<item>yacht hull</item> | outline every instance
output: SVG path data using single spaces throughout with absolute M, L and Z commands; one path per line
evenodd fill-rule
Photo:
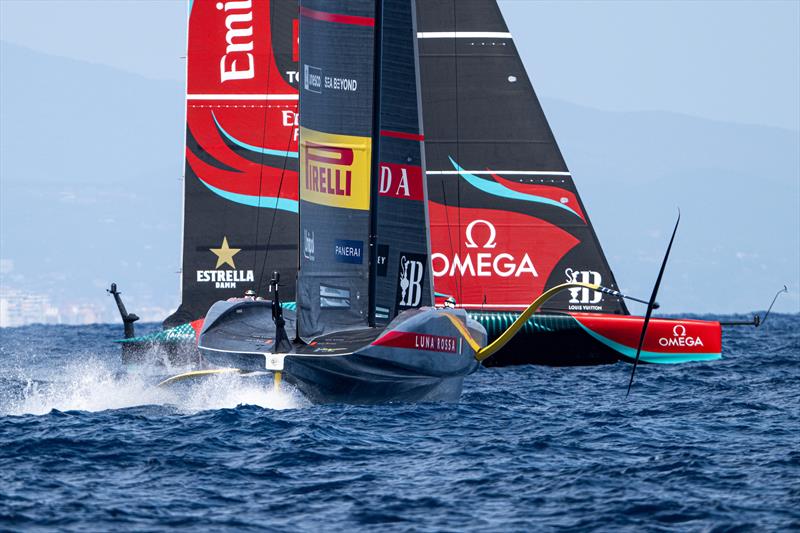
M 219 302 L 200 335 L 199 347 L 205 362 L 212 366 L 238 369 L 244 372 L 272 371 L 281 373 L 282 379 L 295 387 L 313 403 L 342 403 L 365 404 L 390 402 L 457 401 L 461 395 L 464 378 L 480 367 L 474 355 L 486 342 L 485 330 L 461 311 L 426 308 L 404 312 L 385 328 L 368 328 L 338 332 L 318 337 L 308 344 L 295 342 L 289 353 L 271 353 L 269 336 L 275 333 L 275 326 L 256 318 L 272 308 L 270 303 L 239 303 Z

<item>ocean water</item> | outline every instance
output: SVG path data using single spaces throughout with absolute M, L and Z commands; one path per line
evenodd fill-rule
M 150 385 L 163 369 L 125 373 L 119 363 L 119 348 L 109 343 L 122 329 L 117 325 L 77 327 L 37 326 L 0 330 L 0 530 L 46 529 L 111 531 L 173 529 L 298 531 L 521 531 L 540 530 L 767 531 L 800 529 L 800 315 L 773 315 L 762 328 L 733 328 L 724 333 L 725 359 L 712 363 L 640 367 L 632 395 L 625 400 L 629 364 L 584 368 L 521 367 L 484 369 L 469 377 L 459 404 L 392 404 L 380 406 L 311 405 L 287 388 L 275 394 L 260 382 L 224 377 L 165 391 Z

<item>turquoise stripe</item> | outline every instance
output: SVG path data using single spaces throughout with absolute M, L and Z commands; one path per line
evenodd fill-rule
M 676 364 L 690 362 L 709 361 L 721 359 L 721 353 L 679 353 L 653 352 L 642 350 L 640 354 L 640 361 L 657 364 Z M 636 355 L 636 349 L 627 346 L 616 342 L 597 333 L 586 327 L 573 317 L 580 327 L 595 339 L 621 354 L 631 359 L 635 359 Z
M 519 316 L 518 314 L 503 312 L 480 312 L 468 311 L 468 315 L 486 328 L 489 336 L 492 340 L 498 336 L 508 328 Z M 531 329 L 552 332 L 553 329 L 539 322 L 538 317 L 531 317 L 525 323 L 524 327 L 527 331 Z
M 255 196 L 229 192 L 212 186 L 201 179 L 200 180 L 203 184 L 213 192 L 221 197 L 233 202 L 254 207 L 275 209 L 295 213 L 299 212 L 299 201 L 287 199 L 265 196 Z
M 233 143 L 241 147 L 250 151 L 263 154 L 297 159 L 299 157 L 299 153 L 295 152 L 276 150 L 251 145 L 243 142 L 235 138 L 224 129 L 217 120 L 213 112 L 212 113 L 212 117 L 216 125 L 225 137 Z
M 151 333 L 147 335 L 135 337 L 127 339 L 122 339 L 113 341 L 119 343 L 165 342 L 176 342 L 193 341 L 195 338 L 195 332 L 190 323 L 186 323 L 169 329 Z M 287 310 L 296 311 L 296 302 L 290 301 L 281 303 L 282 308 Z
M 492 195 L 512 199 L 545 204 L 559 208 L 567 211 L 579 218 L 581 218 L 576 212 L 564 204 L 548 198 L 527 194 L 512 190 L 497 182 L 484 179 L 478 177 L 465 171 L 454 161 L 452 157 L 449 157 L 450 162 L 464 179 L 473 186 L 486 193 Z

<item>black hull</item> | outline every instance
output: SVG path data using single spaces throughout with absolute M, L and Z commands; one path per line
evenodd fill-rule
M 314 403 L 369 404 L 395 402 L 445 401 L 454 402 L 460 398 L 465 376 L 477 370 L 476 350 L 486 343 L 485 330 L 462 311 L 425 308 L 404 312 L 385 328 L 370 328 L 342 331 L 318 337 L 308 344 L 295 342 L 288 353 L 271 353 L 270 334 L 276 330 L 263 320 L 271 306 L 270 302 L 241 302 L 218 302 L 210 311 L 199 340 L 200 350 L 206 363 L 219 368 L 234 368 L 244 372 L 280 372 L 283 379 Z M 286 313 L 293 324 L 292 313 Z
M 561 367 L 576 366 L 593 366 L 613 364 L 626 359 L 622 354 L 595 339 L 582 328 L 566 313 L 536 314 L 515 337 L 497 353 L 482 362 L 485 367 L 499 367 L 521 365 L 535 365 Z M 505 312 L 470 313 L 486 329 L 491 343 L 496 338 L 511 324 L 518 314 Z
M 392 402 L 457 402 L 461 395 L 465 375 L 445 376 L 428 376 L 409 371 L 389 360 L 354 353 L 345 355 L 331 356 L 286 356 L 281 379 L 295 388 L 314 404 L 345 403 L 350 404 L 372 404 Z M 265 356 L 253 354 L 205 353 L 205 360 L 213 367 L 236 368 L 246 372 L 265 372 Z
M 500 351 L 482 363 L 494 367 L 528 364 L 551 366 L 590 366 L 615 363 L 620 361 L 631 362 L 636 345 L 622 346 L 607 341 L 621 328 L 633 328 L 638 335 L 642 324 L 630 322 L 632 317 L 612 315 L 571 315 L 567 313 L 548 312 L 534 315 L 517 335 Z M 708 353 L 704 355 L 700 353 L 674 354 L 672 358 L 666 349 L 663 354 L 667 360 L 644 353 L 641 361 L 672 363 L 717 359 L 721 350 L 720 343 L 719 323 L 698 321 L 676 320 L 668 323 L 669 336 L 675 324 L 691 325 L 693 333 L 698 334 L 697 327 L 702 326 L 702 337 Z M 470 313 L 471 317 L 486 329 L 490 341 L 494 340 L 511 324 L 518 314 L 512 312 L 487 311 Z M 185 363 L 197 361 L 198 353 L 192 337 L 180 344 L 181 348 L 177 349 L 178 343 L 150 341 L 135 344 L 144 346 L 144 353 L 152 353 L 155 346 L 186 358 Z M 586 319 L 591 316 L 604 317 L 606 322 L 599 328 Z M 264 318 L 262 324 L 268 324 Z
M 534 365 L 560 367 L 581 366 L 595 366 L 613 364 L 626 359 L 617 352 L 598 342 L 583 332 L 578 333 L 558 332 L 542 332 L 542 333 L 519 335 L 513 339 L 501 351 L 484 361 L 483 365 L 487 367 L 500 367 L 522 365 Z
M 434 401 L 457 402 L 461 395 L 464 376 L 444 377 L 421 376 L 406 372 L 388 362 L 358 354 L 342 357 L 303 357 L 287 358 L 285 370 L 286 380 L 293 385 L 310 400 L 315 403 L 354 403 L 361 404 L 384 403 L 388 397 L 392 402 L 415 402 Z
M 596 340 L 580 328 L 575 325 L 560 329 L 549 330 L 531 325 L 527 326 L 500 351 L 482 363 L 486 367 L 498 367 L 530 364 L 556 367 L 605 365 L 627 360 L 621 354 Z M 200 355 L 193 335 L 182 342 L 164 342 L 154 341 L 131 343 L 123 343 L 123 358 L 125 362 L 146 362 L 154 350 L 163 349 L 168 352 L 171 364 L 175 365 L 192 363 L 199 359 Z M 470 313 L 479 322 L 487 329 L 489 342 L 493 341 L 502 331 L 499 325 L 511 322 L 502 318 L 513 314 L 502 312 Z M 561 320 L 568 315 L 556 314 L 537 315 L 536 323 L 546 320 Z M 207 362 L 212 363 L 214 358 L 207 355 L 202 358 Z M 126 358 L 125 352 L 132 354 Z

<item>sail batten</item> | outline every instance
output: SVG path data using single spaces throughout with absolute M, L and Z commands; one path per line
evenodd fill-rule
M 500 39 L 512 39 L 512 35 L 507 32 L 475 31 L 462 31 L 458 32 L 454 31 L 427 31 L 423 32 L 418 32 L 416 36 L 420 39 L 449 39 L 462 38 L 473 39 L 477 38 Z
M 266 101 L 273 100 L 294 101 L 298 100 L 298 94 L 246 94 L 224 93 L 218 93 L 216 94 L 187 94 L 187 100 L 245 100 Z
M 563 171 L 517 170 L 490 170 L 492 171 L 470 170 L 463 169 L 461 170 L 427 170 L 425 174 L 432 175 L 454 175 L 454 176 L 466 174 L 481 175 L 486 175 L 491 176 L 496 174 L 509 175 L 518 175 L 525 176 L 529 175 L 538 176 L 571 176 L 571 173 L 567 171 Z

